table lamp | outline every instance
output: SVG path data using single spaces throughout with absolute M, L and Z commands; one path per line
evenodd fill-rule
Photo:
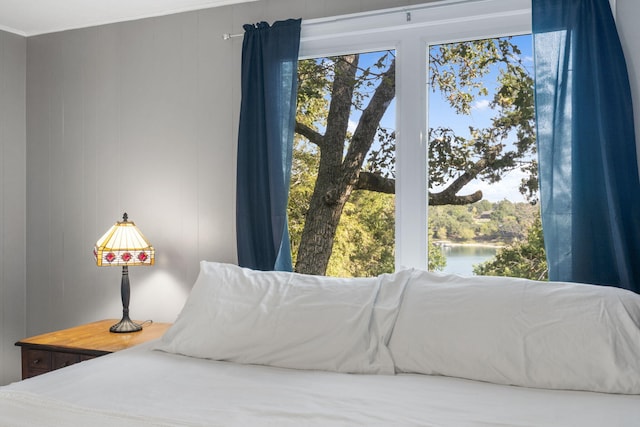
M 155 256 L 155 250 L 132 221 L 128 221 L 128 216 L 125 212 L 122 220 L 115 223 L 97 242 L 94 248 L 94 255 L 97 266 L 122 266 L 121 293 L 123 309 L 123 315 L 121 320 L 110 328 L 110 332 L 119 333 L 136 332 L 142 330 L 142 325 L 133 322 L 129 317 L 129 310 L 130 288 L 128 273 L 128 266 L 145 265 L 150 266 L 154 264 Z

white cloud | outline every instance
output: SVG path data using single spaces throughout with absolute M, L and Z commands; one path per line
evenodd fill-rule
M 482 99 L 474 102 L 472 106 L 472 109 L 481 111 L 484 110 L 488 109 L 490 104 L 490 101 L 486 99 Z

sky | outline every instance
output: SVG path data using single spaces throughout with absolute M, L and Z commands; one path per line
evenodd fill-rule
M 458 115 L 435 93 L 430 92 L 429 101 L 429 127 L 446 126 L 453 128 L 460 135 L 469 136 L 468 126 L 481 127 L 488 127 L 493 113 L 489 106 L 491 98 L 491 93 L 487 96 L 476 99 L 473 105 L 471 116 L 464 116 Z M 500 182 L 492 184 L 484 183 L 476 180 L 468 184 L 459 194 L 470 194 L 481 189 L 485 200 L 495 202 L 506 199 L 515 202 L 525 202 L 526 198 L 518 190 L 523 173 L 518 170 L 514 170 L 504 176 Z M 521 58 L 525 66 L 529 68 L 533 74 L 532 42 L 530 35 L 513 37 L 512 42 L 521 49 Z M 490 89 L 494 84 L 497 73 L 489 73 L 485 78 L 485 82 Z
M 440 126 L 445 126 L 454 129 L 460 136 L 468 136 L 468 126 L 481 127 L 488 127 L 493 113 L 489 106 L 492 95 L 476 99 L 473 105 L 471 116 L 457 115 L 439 95 L 428 90 L 429 94 L 429 120 L 428 127 L 434 128 Z M 459 195 L 470 194 L 481 189 L 485 200 L 495 202 L 506 199 L 515 202 L 526 202 L 525 198 L 519 193 L 518 189 L 523 174 L 517 169 L 503 176 L 500 182 L 492 184 L 485 183 L 478 181 L 473 181 L 460 191 Z M 513 37 L 512 41 L 519 46 L 524 64 L 532 70 L 533 66 L 531 35 Z M 381 124 L 386 127 L 394 127 L 395 119 L 395 101 L 390 106 Z M 366 67 L 379 58 L 380 52 L 370 54 L 361 54 L 360 65 Z M 488 88 L 492 87 L 497 74 L 494 72 L 489 74 L 484 78 Z M 353 116 L 350 130 L 354 130 L 358 117 Z

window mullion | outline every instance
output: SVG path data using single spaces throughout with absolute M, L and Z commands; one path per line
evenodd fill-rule
M 396 152 L 396 268 L 409 267 L 427 270 L 427 191 L 428 187 L 427 178 L 426 107 L 426 44 L 420 37 L 403 37 L 397 48 L 396 64 L 397 68 L 396 83 L 397 120 Z

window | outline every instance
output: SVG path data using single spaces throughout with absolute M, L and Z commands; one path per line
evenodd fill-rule
M 427 60 L 427 46 L 441 43 L 530 33 L 531 14 L 529 0 L 492 0 L 480 2 L 446 1 L 412 7 L 334 18 L 303 22 L 301 46 L 301 58 L 327 57 L 355 52 L 387 50 L 396 49 L 396 98 L 395 213 L 395 268 L 404 267 L 427 268 L 427 196 L 428 192 L 427 159 L 427 101 L 428 97 L 425 67 Z

